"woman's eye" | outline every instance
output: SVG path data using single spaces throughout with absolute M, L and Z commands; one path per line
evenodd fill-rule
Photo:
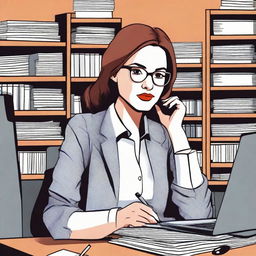
M 159 73 L 156 73 L 154 74 L 155 78 L 160 79 L 165 78 L 165 74 L 163 73 L 157 72 Z
M 142 73 L 143 72 L 139 69 L 134 68 L 136 69 L 131 69 L 131 73 L 134 75 L 141 75 Z

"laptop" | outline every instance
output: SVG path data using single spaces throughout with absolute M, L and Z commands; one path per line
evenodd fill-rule
M 256 133 L 242 135 L 239 146 L 232 169 L 231 175 L 225 193 L 219 212 L 217 219 L 190 220 L 161 222 L 160 225 L 166 229 L 179 230 L 201 234 L 210 235 L 230 234 L 242 237 L 248 237 L 256 234 Z

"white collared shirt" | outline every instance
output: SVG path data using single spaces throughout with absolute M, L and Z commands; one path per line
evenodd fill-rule
M 113 103 L 110 107 L 110 115 L 117 141 L 118 156 L 120 171 L 120 182 L 118 203 L 118 207 L 124 207 L 134 201 L 138 201 L 134 193 L 139 192 L 146 200 L 153 199 L 154 182 L 150 160 L 148 156 L 145 137 L 148 133 L 147 118 L 144 116 L 144 133 L 141 137 L 139 130 L 127 112 L 124 113 L 122 120 L 119 117 L 116 111 Z M 196 151 L 188 150 L 190 151 L 182 151 L 175 154 L 176 174 L 174 174 L 175 179 L 174 181 L 176 185 L 189 189 L 200 186 L 202 184 L 203 180 L 198 162 Z M 118 208 L 114 208 L 109 210 L 90 212 L 74 212 L 70 217 L 68 221 L 67 227 L 72 230 L 76 230 L 89 228 L 108 223 L 116 222 L 116 215 Z

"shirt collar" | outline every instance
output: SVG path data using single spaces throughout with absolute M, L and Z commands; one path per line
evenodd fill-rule
M 115 136 L 117 141 L 122 138 L 129 138 L 131 135 L 131 133 L 122 121 L 118 115 L 114 106 L 114 103 L 112 103 L 109 108 L 111 122 L 113 126 Z M 146 115 L 143 115 L 143 117 L 141 120 L 140 126 L 139 129 L 140 138 L 141 140 L 146 139 L 150 139 L 148 129 L 148 121 Z

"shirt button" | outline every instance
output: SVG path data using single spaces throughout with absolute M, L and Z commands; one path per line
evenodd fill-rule
M 140 176 L 138 176 L 138 180 L 141 181 L 142 179 L 142 177 Z

